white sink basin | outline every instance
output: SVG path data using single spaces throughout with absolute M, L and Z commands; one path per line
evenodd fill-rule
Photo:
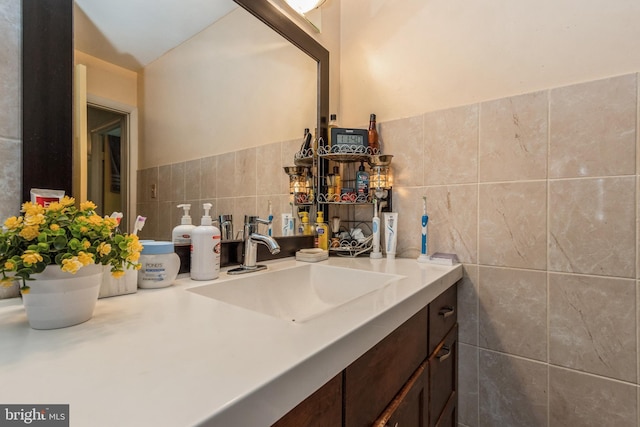
M 404 276 L 316 264 L 308 264 L 287 269 L 246 274 L 237 278 L 188 289 L 194 293 L 247 309 L 294 322 L 303 322 L 308 320 L 364 295 L 382 288 Z

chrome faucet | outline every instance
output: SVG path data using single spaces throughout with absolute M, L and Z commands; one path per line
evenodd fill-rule
M 233 228 L 232 215 L 220 215 L 219 218 L 221 234 L 223 241 L 232 240 L 233 238 Z
M 244 259 L 243 263 L 240 267 L 229 270 L 227 274 L 240 274 L 262 270 L 268 268 L 264 265 L 257 265 L 256 261 L 257 255 L 257 244 L 260 243 L 265 245 L 273 255 L 280 252 L 280 247 L 273 237 L 264 235 L 258 233 L 258 224 L 270 224 L 269 220 L 260 219 L 256 216 L 245 216 L 244 231 Z

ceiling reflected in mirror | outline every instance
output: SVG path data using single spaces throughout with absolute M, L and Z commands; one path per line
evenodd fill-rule
M 147 1 L 117 0 L 75 0 L 74 9 L 74 40 L 76 49 L 116 65 L 135 71 L 146 66 L 172 49 L 188 40 L 240 6 L 231 1 L 191 0 L 158 0 L 151 3 Z

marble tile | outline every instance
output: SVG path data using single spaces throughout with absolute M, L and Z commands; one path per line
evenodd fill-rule
M 637 79 L 635 74 L 621 76 L 554 89 L 550 91 L 550 123 L 549 178 L 562 178 L 635 174 Z
M 218 156 L 209 156 L 201 159 L 201 181 L 200 186 L 201 198 L 205 199 L 209 199 L 217 197 L 217 183 L 216 174 L 217 170 Z
M 391 165 L 393 172 L 393 186 L 418 186 L 423 185 L 423 143 L 424 139 L 423 126 L 423 119 L 421 115 L 415 117 L 407 118 L 381 123 L 379 127 L 380 131 L 381 148 L 383 152 L 394 156 Z
M 548 92 L 544 91 L 486 102 L 480 104 L 479 159 L 479 182 L 526 180 L 545 179 L 547 175 L 548 105 Z
M 22 134 L 21 125 L 21 92 L 22 88 L 21 79 L 21 2 L 15 1 L 0 2 L 0 91 L 1 95 L 0 100 L 0 136 L 15 139 L 20 139 Z
M 21 163 L 22 159 L 21 152 L 21 144 L 17 141 L 7 140 L 0 137 L 0 226 L 7 217 L 19 215 L 22 202 L 20 192 L 15 190 L 21 188 L 21 182 L 22 178 L 21 169 Z
M 479 263 L 489 265 L 543 270 L 546 269 L 547 233 L 547 211 L 546 207 L 547 189 L 545 180 L 536 182 L 520 182 L 479 185 Z
M 638 412 L 636 387 L 629 384 L 561 368 L 551 366 L 549 378 L 549 427 L 579 426 L 590 427 L 612 426 L 621 427 L 627 426 L 632 427 L 637 426 L 637 416 Z
M 171 185 L 171 181 L 172 165 L 163 165 L 158 168 L 157 199 L 150 199 L 160 202 L 171 201 L 172 190 Z
M 186 198 L 186 163 L 181 162 L 179 163 L 175 163 L 171 165 L 171 186 L 170 201 L 175 202 L 183 202 Z
M 479 266 L 479 306 L 478 311 L 479 333 L 479 346 L 490 349 L 542 361 L 547 361 L 547 293 L 546 272 L 488 267 Z
M 636 249 L 635 231 L 636 227 L 635 177 L 607 178 L 549 181 L 548 269 L 552 271 L 570 272 L 623 277 L 635 277 Z
M 145 203 L 158 200 L 157 195 L 155 199 L 152 198 L 152 186 L 155 185 L 157 190 L 158 186 L 159 174 L 159 167 L 152 167 L 150 168 L 144 169 L 139 172 L 137 183 L 137 197 L 139 203 Z
M 479 397 L 478 388 L 479 390 L 478 377 L 478 348 L 473 346 L 460 343 L 458 347 L 459 351 L 458 362 L 458 388 L 459 392 L 458 403 L 459 411 L 458 418 L 458 422 L 463 425 L 471 427 L 478 426 L 478 419 L 479 407 L 478 403 Z
M 234 152 L 222 154 L 217 156 L 216 173 L 216 183 L 217 197 L 232 197 L 237 196 L 236 187 L 236 181 L 239 177 L 236 177 L 236 153 Z
M 490 426 L 547 427 L 547 421 L 548 365 L 499 353 L 480 349 L 479 354 L 479 426 Z
M 553 364 L 635 383 L 637 378 L 636 289 L 636 280 L 549 273 L 549 361 Z
M 477 196 L 478 185 L 466 185 L 427 187 L 425 190 L 427 198 L 429 222 L 428 227 L 428 253 L 441 252 L 456 253 L 462 263 L 477 264 L 477 245 L 478 241 L 477 220 L 478 215 Z M 415 205 L 411 213 L 413 228 L 408 231 L 418 237 L 421 233 L 421 226 L 420 219 L 422 215 L 422 194 L 415 194 L 414 199 Z
M 236 181 L 235 192 L 234 196 L 256 196 L 257 180 L 257 163 L 256 148 L 250 148 L 236 152 L 236 165 L 235 169 L 236 173 L 235 179 Z
M 158 219 L 159 205 L 158 201 L 151 202 L 137 203 L 136 208 L 138 214 L 146 217 L 145 225 L 138 235 L 140 239 L 159 239 L 158 235 L 159 225 Z
M 234 230 L 239 231 L 243 230 L 244 222 L 244 215 L 258 215 L 259 209 L 257 205 L 257 197 L 252 196 L 250 197 L 243 197 L 233 198 L 233 204 Z M 266 233 L 267 229 L 266 225 L 259 227 L 261 233 Z
M 184 199 L 187 200 L 200 199 L 202 177 L 201 164 L 201 159 L 196 159 L 185 163 L 185 192 Z
M 281 160 L 280 164 L 282 167 L 287 166 L 294 166 L 294 156 L 299 150 L 301 146 L 302 140 L 300 139 L 291 140 L 285 141 L 281 143 Z
M 257 173 L 256 194 L 260 195 L 279 194 L 284 194 L 288 193 L 288 176 L 284 172 L 281 164 L 282 152 L 281 153 L 282 144 L 277 143 L 256 147 Z
M 456 108 L 428 113 L 424 115 L 424 131 L 425 135 L 424 148 L 424 185 L 446 185 L 477 182 L 478 170 L 478 105 L 470 105 Z
M 459 342 L 474 345 L 478 345 L 478 287 L 479 285 L 478 266 L 470 264 L 463 264 L 463 279 L 458 285 L 458 319 L 459 329 L 458 338 Z
M 159 202 L 158 206 L 157 223 L 158 231 L 156 235 L 158 240 L 171 241 L 173 228 L 179 223 L 171 219 L 176 217 L 175 212 L 178 211 L 175 200 L 168 202 Z M 198 225 L 200 222 L 200 218 L 196 218 L 195 224 Z

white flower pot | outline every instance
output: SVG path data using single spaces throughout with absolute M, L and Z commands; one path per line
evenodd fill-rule
M 85 322 L 91 318 L 97 301 L 103 274 L 103 266 L 92 264 L 81 268 L 75 275 L 62 271 L 58 265 L 48 265 L 42 273 L 31 275 L 36 280 L 26 282 L 31 290 L 23 295 L 23 301 L 30 326 L 34 329 L 53 329 L 66 327 Z

